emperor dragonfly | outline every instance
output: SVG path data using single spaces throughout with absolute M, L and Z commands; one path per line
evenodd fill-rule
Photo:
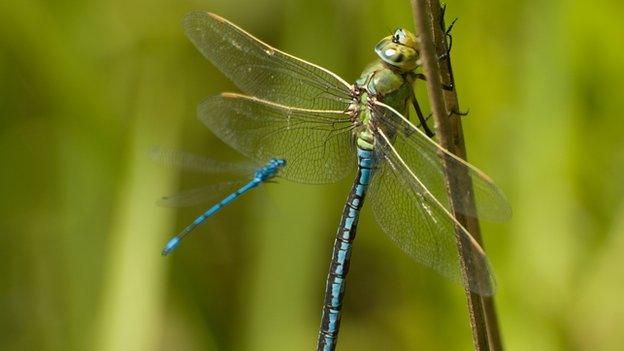
M 335 350 L 341 315 L 342 301 L 359 214 L 365 197 L 370 192 L 373 214 L 384 232 L 411 257 L 454 281 L 462 281 L 455 234 L 460 235 L 468 247 L 461 248 L 469 252 L 474 267 L 463 282 L 468 289 L 482 295 L 491 295 L 494 291 L 494 280 L 489 263 L 481 247 L 453 216 L 445 190 L 445 179 L 441 156 L 450 170 L 468 174 L 473 182 L 476 207 L 458 207 L 454 210 L 470 216 L 502 221 L 510 216 L 510 209 L 502 192 L 484 173 L 441 147 L 406 118 L 409 102 L 415 103 L 412 82 L 420 76 L 416 71 L 420 65 L 418 37 L 401 28 L 382 40 L 374 48 L 379 59 L 367 67 L 355 84 L 350 84 L 331 71 L 273 48 L 227 20 L 208 12 L 191 12 L 182 22 L 187 35 L 199 51 L 246 94 L 226 93 L 207 98 L 198 106 L 198 115 L 201 121 L 223 141 L 243 154 L 259 162 L 277 157 L 288 161 L 279 176 L 296 182 L 318 184 L 338 181 L 352 172 L 357 166 L 357 175 L 345 205 L 334 245 L 326 287 L 318 350 Z

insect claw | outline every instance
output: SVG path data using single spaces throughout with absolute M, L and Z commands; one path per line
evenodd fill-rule
M 470 110 L 468 108 L 468 110 L 464 112 L 457 110 L 453 110 L 449 112 L 449 117 L 451 117 L 453 115 L 462 116 L 460 117 L 467 116 L 469 114 Z
M 442 84 L 442 89 L 448 91 L 453 91 L 454 89 L 454 84 L 452 83 L 450 84 Z
M 453 19 L 453 20 L 449 26 L 445 31 L 445 35 L 449 36 L 451 35 L 450 33 L 452 29 L 458 20 L 458 17 L 457 17 Z

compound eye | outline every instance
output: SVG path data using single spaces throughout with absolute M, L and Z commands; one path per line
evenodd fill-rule
M 399 43 L 403 45 L 406 45 L 407 43 L 407 36 L 404 30 L 400 29 L 398 30 L 397 30 L 395 35 L 396 37 L 397 43 Z

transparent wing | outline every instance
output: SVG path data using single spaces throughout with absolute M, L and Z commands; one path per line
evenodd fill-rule
M 342 111 L 326 111 L 302 109 L 284 106 L 252 97 L 229 93 L 206 98 L 198 108 L 198 115 L 201 121 L 226 143 L 248 157 L 262 163 L 271 158 L 282 158 L 286 160 L 286 165 L 280 172 L 281 177 L 298 182 L 315 184 L 333 182 L 343 178 L 353 169 L 355 154 L 349 131 L 353 127 L 348 114 Z
M 473 217 L 494 221 L 505 221 L 511 216 L 511 208 L 504 194 L 485 173 L 449 152 L 428 137 L 400 114 L 399 112 L 384 104 L 377 102 L 377 106 L 373 106 L 375 123 L 384 131 L 401 157 L 407 165 L 438 201 L 442 203 L 448 211 L 452 213 L 446 188 L 446 179 L 441 157 L 445 156 L 451 173 L 462 174 L 468 174 L 472 182 L 472 186 L 476 207 L 469 207 L 463 204 L 456 205 L 458 212 Z M 464 191 L 468 194 L 468 186 Z
M 314 109 L 344 110 L 351 101 L 350 85 L 335 74 L 323 68 L 280 51 L 264 43 L 225 19 L 211 13 L 197 11 L 187 14 L 182 23 L 187 35 L 200 52 L 243 91 L 247 94 L 285 105 Z
M 156 162 L 167 167 L 184 169 L 209 174 L 218 174 L 225 173 L 230 174 L 247 175 L 252 176 L 260 166 L 256 164 L 249 162 L 234 163 L 219 161 L 183 151 L 159 146 L 151 148 L 149 155 L 151 159 Z
M 370 197 L 375 219 L 391 240 L 416 261 L 430 267 L 453 281 L 462 283 L 472 291 L 481 295 L 489 296 L 493 294 L 495 289 L 495 281 L 488 261 L 482 249 L 470 235 L 438 201 L 418 182 L 405 175 L 409 172 L 405 165 L 391 148 L 387 140 L 380 140 L 377 147 L 378 167 L 374 173 Z M 462 278 L 458 247 L 455 237 L 455 228 L 459 228 L 462 249 L 470 259 L 466 283 Z
M 246 182 L 241 180 L 214 184 L 207 186 L 188 190 L 175 194 L 163 197 L 157 201 L 157 205 L 168 207 L 186 207 L 215 202 L 215 203 L 242 186 Z

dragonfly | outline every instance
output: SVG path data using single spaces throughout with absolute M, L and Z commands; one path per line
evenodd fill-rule
M 206 187 L 189 190 L 172 196 L 166 196 L 160 199 L 158 203 L 164 206 L 189 206 L 204 202 L 221 194 L 227 189 L 237 188 L 199 216 L 179 233 L 169 240 L 161 252 L 163 256 L 167 256 L 181 244 L 182 240 L 196 228 L 218 212 L 224 207 L 233 202 L 246 193 L 264 183 L 271 181 L 286 164 L 285 159 L 272 158 L 263 166 L 252 171 L 251 165 L 243 164 L 232 164 L 220 162 L 177 150 L 158 147 L 150 151 L 150 157 L 161 164 L 210 173 L 249 173 L 253 172 L 250 180 L 244 182 L 238 181 L 232 181 L 210 185 Z
M 420 66 L 418 37 L 404 29 L 398 29 L 380 41 L 374 48 L 377 57 L 352 85 L 329 70 L 274 48 L 224 18 L 210 12 L 194 11 L 183 19 L 183 27 L 189 39 L 202 54 L 240 89 L 242 93 L 224 93 L 206 98 L 198 107 L 198 118 L 220 139 L 246 156 L 259 162 L 275 157 L 289 161 L 281 170 L 279 176 L 294 182 L 312 184 L 335 182 L 355 173 L 355 179 L 345 203 L 334 243 L 326 285 L 317 350 L 335 350 L 341 318 L 342 302 L 359 215 L 365 199 L 369 198 L 376 221 L 388 237 L 412 258 L 476 293 L 487 296 L 494 294 L 495 284 L 492 269 L 481 246 L 455 218 L 446 191 L 444 164 L 453 172 L 470 175 L 476 206 L 457 206 L 454 210 L 465 215 L 492 220 L 506 220 L 512 212 L 503 193 L 485 173 L 446 150 L 432 139 L 428 130 L 422 131 L 409 118 L 409 104 L 416 105 L 413 84 L 422 75 L 416 72 Z M 462 240 L 462 250 L 469 252 L 473 269 L 462 278 L 456 235 Z

